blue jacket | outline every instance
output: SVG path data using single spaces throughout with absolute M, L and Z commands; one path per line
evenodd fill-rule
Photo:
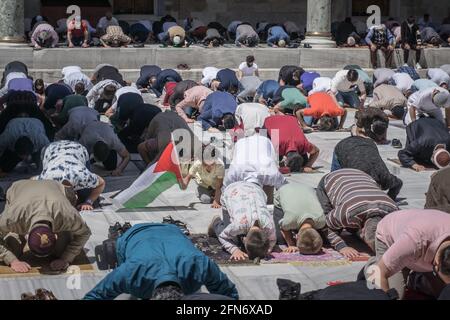
M 273 46 L 271 45 L 275 45 L 281 40 L 285 40 L 287 44 L 288 43 L 290 39 L 289 35 L 285 32 L 283 28 L 279 26 L 273 26 L 275 27 L 271 27 L 268 32 L 268 37 L 267 41 L 268 45 Z
M 280 86 L 278 82 L 274 80 L 265 80 L 265 81 L 261 83 L 257 90 L 257 95 L 262 96 L 266 101 L 269 99 L 273 99 L 273 96 Z
M 185 294 L 192 294 L 198 291 L 202 285 L 206 286 L 210 293 L 222 295 L 238 299 L 238 294 L 235 286 L 213 261 L 197 249 L 187 237 L 183 235 L 179 228 L 173 225 L 165 224 L 150 223 L 135 225 L 117 240 L 117 255 L 119 266 L 105 277 L 101 282 L 84 297 L 85 300 L 111 300 L 123 293 L 130 294 L 137 298 L 148 299 L 152 297 L 154 289 L 164 282 L 171 282 L 178 283 Z
M 242 89 L 239 81 L 236 75 L 236 72 L 230 69 L 221 69 L 217 74 L 216 78 L 220 83 L 218 87 L 219 92 L 220 91 L 229 91 L 232 86 L 236 87 L 238 90 Z
M 155 65 L 148 65 L 141 67 L 139 79 L 136 82 L 136 86 L 139 88 L 147 88 L 149 85 L 149 81 L 152 76 L 156 76 L 162 71 L 160 67 Z
M 202 112 L 198 118 L 201 122 L 204 130 L 207 130 L 211 127 L 217 127 L 222 123 L 222 119 L 225 114 L 229 113 L 234 114 L 238 105 L 234 96 L 227 92 L 216 91 L 209 95 L 206 99 L 203 107 Z

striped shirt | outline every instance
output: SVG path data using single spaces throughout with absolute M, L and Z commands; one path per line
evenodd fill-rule
M 362 229 L 366 220 L 371 217 L 380 216 L 382 217 L 398 209 L 394 201 L 380 189 L 376 182 L 368 175 L 361 171 L 354 169 L 342 169 L 328 174 L 324 176 L 319 184 L 317 191 L 318 196 L 325 213 L 328 230 L 326 235 L 330 243 L 337 251 L 347 246 L 339 234 L 344 229 L 358 230 Z

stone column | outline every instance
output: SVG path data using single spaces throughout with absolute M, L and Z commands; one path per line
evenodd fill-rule
M 0 0 L 0 42 L 24 42 L 24 0 Z
M 309 44 L 314 48 L 325 48 L 336 47 L 336 43 L 331 39 L 331 0 L 307 0 L 307 28 L 306 39 L 302 42 Z

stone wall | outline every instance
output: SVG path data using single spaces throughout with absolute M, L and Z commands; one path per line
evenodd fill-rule
M 213 21 L 218 21 L 226 25 L 233 20 L 244 20 L 253 23 L 265 20 L 273 22 L 278 22 L 290 20 L 297 22 L 300 25 L 306 25 L 307 0 L 155 0 L 159 2 L 157 14 L 162 15 L 169 13 L 177 18 L 182 19 L 189 15 L 199 18 L 206 22 Z M 390 0 L 390 15 L 401 20 L 412 14 L 412 15 L 421 16 L 427 12 L 431 14 L 435 21 L 440 23 L 445 16 L 450 13 L 450 0 Z M 352 0 L 332 0 L 332 21 L 342 21 L 346 16 L 351 15 Z M 25 17 L 31 18 L 38 13 L 40 6 L 40 0 L 25 0 Z
M 244 20 L 253 23 L 265 20 L 273 22 L 277 22 L 289 20 L 295 21 L 300 25 L 306 25 L 306 15 L 307 9 L 306 0 L 186 0 L 165 0 L 165 10 L 177 18 L 183 19 L 190 14 L 191 16 L 199 18 L 206 22 L 216 20 L 226 25 L 233 20 Z M 430 13 L 436 22 L 440 23 L 445 16 L 450 13 L 450 4 L 449 0 L 390 0 L 390 15 L 401 20 L 410 15 L 421 16 L 425 13 Z M 332 21 L 342 21 L 346 16 L 351 15 L 352 0 L 332 0 Z
M 254 24 L 259 21 L 264 21 L 281 22 L 289 20 L 295 21 L 300 25 L 306 25 L 306 0 L 250 0 L 246 1 L 238 0 L 166 0 L 166 11 L 178 18 L 185 18 L 189 13 L 192 17 L 196 17 L 206 22 L 211 21 L 218 21 L 226 25 L 233 20 L 244 20 Z

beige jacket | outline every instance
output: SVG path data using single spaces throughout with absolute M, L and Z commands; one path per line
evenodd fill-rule
M 406 107 L 407 100 L 405 96 L 403 95 L 401 91 L 394 86 L 390 85 L 383 84 L 374 89 L 373 95 L 373 99 L 369 106 L 377 108 L 384 110 L 392 110 L 395 106 Z
M 91 234 L 90 230 L 78 212 L 71 204 L 65 195 L 64 186 L 56 181 L 44 180 L 21 180 L 13 184 L 7 191 L 5 208 L 3 212 L 0 216 L 0 239 L 2 239 L 9 233 L 14 233 L 20 235 L 24 235 L 28 234 L 32 226 L 39 221 L 46 221 L 50 222 L 54 233 L 66 232 L 70 232 L 72 236 L 72 240 L 67 246 L 64 252 L 60 258 L 70 263 L 83 249 Z M 13 253 L 0 244 L 0 260 L 9 265 L 13 261 L 17 259 Z
M 177 36 L 181 37 L 181 41 L 184 41 L 185 37 L 186 34 L 184 29 L 182 27 L 178 26 L 173 26 L 168 29 L 169 36 L 171 41 L 173 41 L 173 39 L 176 35 Z

